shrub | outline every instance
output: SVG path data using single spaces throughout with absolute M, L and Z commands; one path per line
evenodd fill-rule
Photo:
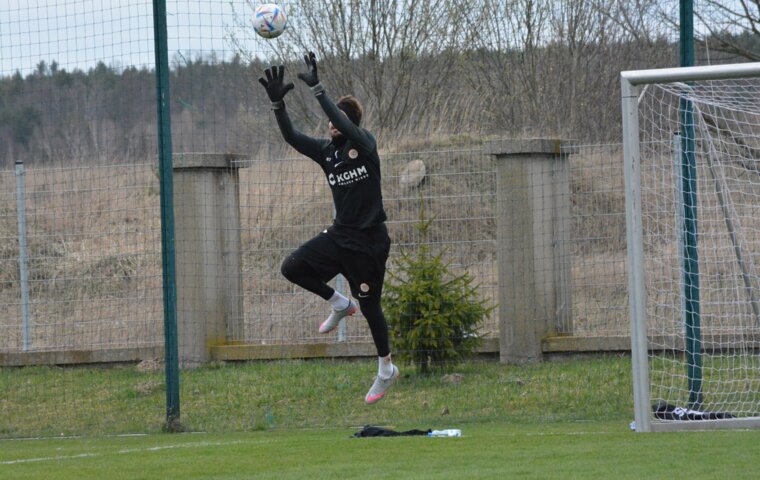
M 384 311 L 388 321 L 396 357 L 402 362 L 410 362 L 422 373 L 427 374 L 434 370 L 443 371 L 449 369 L 474 352 L 481 342 L 477 329 L 493 307 L 486 306 L 480 298 L 472 277 L 467 273 L 457 275 L 450 270 L 450 263 L 444 262 L 444 252 L 432 253 L 429 244 L 425 240 L 432 221 L 424 219 L 424 208 L 421 208 L 420 222 L 416 226 L 423 240 L 413 253 L 402 251 L 399 257 L 391 263 L 395 267 L 389 270 L 389 277 L 384 288 Z

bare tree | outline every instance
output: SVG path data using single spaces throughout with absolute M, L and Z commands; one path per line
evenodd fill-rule
M 477 8 L 482 14 L 478 21 L 480 30 L 469 56 L 472 60 L 470 79 L 479 91 L 483 110 L 499 129 L 512 135 L 528 134 L 559 135 L 578 139 L 615 140 L 619 135 L 619 103 L 616 96 L 619 86 L 619 72 L 624 69 L 667 66 L 669 46 L 661 40 L 671 29 L 658 23 L 659 4 L 654 0 L 638 0 L 634 3 L 617 0 L 588 0 L 584 2 L 568 0 L 478 0 Z
M 753 61 L 760 61 L 760 0 L 698 0 L 694 6 L 694 38 L 697 45 L 706 49 L 709 55 L 710 50 Z M 665 4 L 657 0 L 637 0 L 633 3 L 620 0 L 588 0 L 590 5 L 599 11 L 604 12 L 614 22 L 637 40 L 652 40 L 667 35 L 674 39 L 677 38 L 680 21 L 679 5 L 675 3 Z
M 469 58 L 472 65 L 464 70 L 482 102 L 484 112 L 503 128 L 512 128 L 520 122 L 531 122 L 541 109 L 540 102 L 541 91 L 539 82 L 541 54 L 541 46 L 548 41 L 548 16 L 551 0 L 481 0 L 475 2 L 474 11 L 480 12 L 475 21 L 479 28 L 471 38 Z
M 582 3 L 584 7 L 592 10 L 606 17 L 616 27 L 618 35 L 641 44 L 652 45 L 664 37 L 671 35 L 673 23 L 669 20 L 675 11 L 676 20 L 678 16 L 678 8 L 673 9 L 671 4 L 665 4 L 660 0 L 587 0 Z
M 291 18 L 297 18 L 297 27 L 287 31 L 287 38 L 272 44 L 272 48 L 283 61 L 295 62 L 300 69 L 299 59 L 308 51 L 315 51 L 320 61 L 320 67 L 324 72 L 323 81 L 331 94 L 336 95 L 351 93 L 362 98 L 368 110 L 372 112 L 371 121 L 380 133 L 394 129 L 407 118 L 415 105 L 434 102 L 436 96 L 441 94 L 440 87 L 451 73 L 450 62 L 443 61 L 447 52 L 454 51 L 459 25 L 450 21 L 454 14 L 454 0 L 301 0 L 290 7 Z M 434 75 L 425 59 L 437 58 Z
M 310 50 L 318 52 L 324 83 L 331 94 L 353 93 L 363 99 L 367 107 L 369 125 L 381 135 L 388 134 L 395 137 L 438 134 L 559 135 L 580 139 L 614 140 L 619 122 L 619 71 L 672 65 L 672 26 L 663 23 L 661 0 L 481 0 L 302 0 L 291 5 L 292 28 L 276 41 L 252 43 L 259 51 L 241 55 L 252 63 L 263 58 L 287 65 L 292 77 L 301 66 L 303 53 Z M 315 129 L 324 128 L 323 115 L 312 115 L 318 108 L 303 88 L 290 95 L 287 103 L 300 122 L 321 122 L 308 125 Z
M 695 10 L 695 15 L 705 30 L 695 29 L 695 40 L 709 48 L 754 61 L 760 61 L 760 0 L 736 0 L 730 1 L 700 0 L 701 8 Z

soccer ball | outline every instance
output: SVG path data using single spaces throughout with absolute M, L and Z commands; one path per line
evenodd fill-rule
M 275 38 L 281 35 L 287 27 L 287 17 L 283 7 L 277 5 L 272 3 L 267 3 L 256 7 L 253 19 L 253 27 L 257 34 L 264 38 L 269 39 Z

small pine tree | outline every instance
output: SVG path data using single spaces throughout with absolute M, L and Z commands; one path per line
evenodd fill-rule
M 402 251 L 400 256 L 394 263 L 396 271 L 389 271 L 389 279 L 384 288 L 384 311 L 389 324 L 396 357 L 405 362 L 410 362 L 423 374 L 449 369 L 474 352 L 481 342 L 477 332 L 482 321 L 492 310 L 481 299 L 471 276 L 467 273 L 459 275 L 452 273 L 443 258 L 443 252 L 436 254 L 431 253 L 429 245 L 423 241 L 412 254 Z M 421 209 L 420 221 L 416 226 L 422 238 L 426 239 L 432 222 L 424 219 L 424 205 Z

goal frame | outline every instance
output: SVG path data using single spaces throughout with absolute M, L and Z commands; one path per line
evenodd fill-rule
M 646 299 L 644 269 L 639 134 L 638 100 L 643 87 L 650 84 L 748 78 L 760 77 L 760 62 L 737 64 L 625 71 L 621 72 L 621 87 L 625 193 L 629 295 L 629 311 L 631 327 L 631 347 L 634 401 L 635 431 L 640 432 L 705 429 L 760 428 L 760 417 L 737 418 L 720 420 L 651 422 L 648 346 L 646 323 Z

